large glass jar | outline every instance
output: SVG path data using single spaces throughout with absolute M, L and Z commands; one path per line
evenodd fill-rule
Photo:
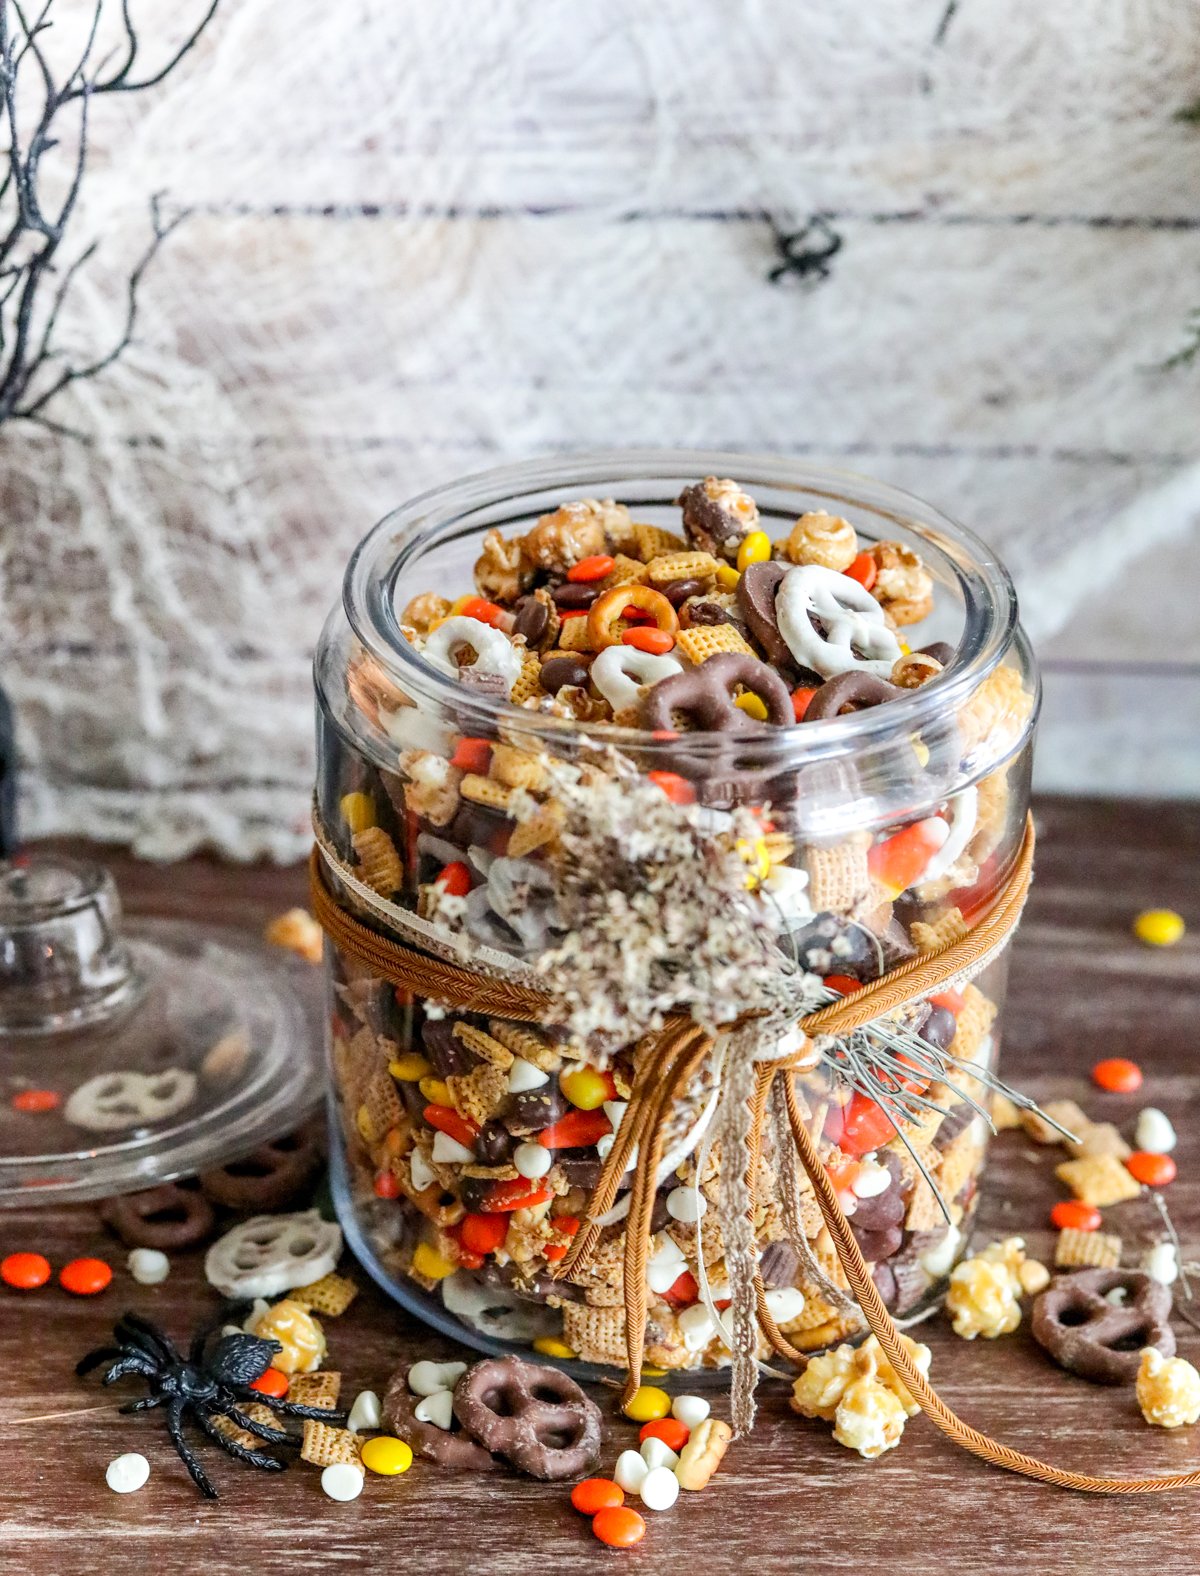
M 564 773 L 608 815 L 616 792 L 653 785 L 670 812 L 718 831 L 736 811 L 758 818 L 747 883 L 774 912 L 782 948 L 843 992 L 973 926 L 1014 867 L 1026 819 L 1037 681 L 1007 573 L 981 541 L 917 499 L 860 477 L 783 460 L 712 453 L 597 454 L 496 470 L 423 495 L 386 518 L 357 548 L 316 658 L 319 763 L 314 815 L 329 888 L 368 926 L 443 955 L 451 930 L 480 967 L 530 964 L 561 941 L 561 819 L 555 786 Z M 486 1351 L 537 1340 L 542 1351 L 591 1366 L 624 1360 L 623 1222 L 610 1220 L 589 1269 L 556 1280 L 637 1070 L 638 1034 L 620 1046 L 546 1024 L 460 1012 L 397 989 L 331 945 L 329 1079 L 335 1201 L 350 1243 L 377 1281 L 418 1317 Z M 637 578 L 640 563 L 682 548 L 677 501 L 684 489 L 707 477 L 736 477 L 779 553 L 800 515 L 819 510 L 852 523 L 860 550 L 893 543 L 878 562 L 908 564 L 915 553 L 933 581 L 932 610 L 896 635 L 937 653 L 936 676 L 883 705 L 746 733 L 633 729 L 578 686 L 571 708 L 552 704 L 524 668 L 508 702 L 485 675 L 427 662 L 402 619 L 433 624 L 451 599 L 476 592 L 472 568 L 483 554 L 489 594 L 511 573 L 529 594 L 546 572 L 510 545 L 569 500 L 606 500 L 591 513 L 610 527 L 604 546 Z M 985 1152 L 987 1090 L 974 1078 L 921 1086 L 930 1102 L 901 1124 L 823 1067 L 806 1079 L 805 1096 L 825 1160 L 884 1299 L 899 1319 L 920 1311 L 939 1290 L 968 1236 Z M 701 1200 L 715 1197 L 720 1154 L 692 1138 L 662 1181 L 652 1222 L 646 1362 L 664 1369 L 716 1367 L 726 1362 L 721 1231 Z M 856 1312 L 828 1289 L 846 1285 L 811 1190 L 799 1196 L 806 1254 L 790 1243 L 768 1143 L 755 1222 L 763 1277 L 778 1325 L 797 1348 L 816 1350 L 859 1332 Z M 907 1027 L 967 1065 L 992 1066 L 998 1049 L 1003 958 L 967 987 L 906 1008 Z

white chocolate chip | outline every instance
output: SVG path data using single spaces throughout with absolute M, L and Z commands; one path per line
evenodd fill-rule
M 694 1429 L 709 1416 L 711 1410 L 710 1403 L 702 1397 L 687 1394 L 676 1396 L 672 1402 L 672 1416 L 690 1429 Z
M 508 1080 L 508 1091 L 513 1094 L 530 1091 L 543 1086 L 550 1080 L 548 1074 L 522 1058 L 516 1057 L 510 1069 Z
M 417 1421 L 429 1423 L 438 1428 L 448 1432 L 451 1428 L 453 1417 L 453 1391 L 443 1390 L 434 1394 L 425 1396 L 414 1409 L 414 1415 Z
M 638 1451 L 627 1449 L 618 1456 L 614 1469 L 614 1480 L 623 1491 L 633 1494 L 637 1494 L 649 1470 L 645 1460 Z
M 702 1302 L 697 1302 L 684 1309 L 678 1316 L 678 1328 L 687 1349 L 691 1352 L 701 1351 L 707 1346 L 716 1333 L 716 1325 L 706 1306 Z
M 652 1468 L 645 1476 L 639 1492 L 640 1501 L 648 1510 L 663 1511 L 670 1509 L 679 1497 L 680 1484 L 671 1468 L 665 1465 Z
M 527 1142 L 519 1145 L 513 1153 L 512 1162 L 519 1174 L 526 1179 L 535 1180 L 545 1176 L 553 1164 L 553 1156 L 551 1151 L 540 1144 Z
M 105 1476 L 107 1485 L 112 1491 L 121 1494 L 131 1493 L 141 1489 L 148 1480 L 150 1473 L 149 1460 L 139 1453 L 130 1452 L 113 1459 L 107 1467 Z
M 127 1267 L 133 1279 L 140 1285 L 154 1285 L 162 1283 L 169 1275 L 171 1266 L 167 1255 L 159 1250 L 141 1247 L 133 1249 L 127 1257 Z
M 446 1133 L 437 1131 L 434 1138 L 432 1152 L 434 1162 L 441 1164 L 470 1164 L 474 1159 L 474 1152 Z
M 659 1296 L 670 1289 L 687 1264 L 684 1255 L 672 1238 L 662 1233 L 654 1252 L 648 1260 L 646 1274 L 648 1287 Z
M 1160 1109 L 1149 1107 L 1142 1110 L 1138 1117 L 1135 1130 L 1135 1146 L 1140 1151 L 1161 1154 L 1167 1154 L 1176 1147 L 1177 1137 L 1174 1127 L 1166 1115 Z
M 805 1298 L 802 1292 L 794 1288 L 782 1287 L 766 1291 L 765 1297 L 767 1308 L 777 1324 L 786 1324 L 799 1317 L 805 1306 Z
M 680 1186 L 671 1190 L 666 1199 L 666 1208 L 669 1215 L 678 1222 L 685 1224 L 694 1224 L 703 1216 L 707 1209 L 707 1201 L 698 1189 L 688 1186 Z
M 410 1168 L 412 1183 L 417 1190 L 423 1192 L 437 1181 L 437 1177 L 425 1156 L 424 1152 L 418 1147 L 414 1147 L 410 1156 Z
M 340 1502 L 348 1502 L 357 1498 L 362 1492 L 364 1484 L 364 1473 L 361 1468 L 347 1462 L 338 1462 L 326 1466 L 321 1475 L 321 1486 L 327 1497 Z
M 640 1454 L 648 1469 L 653 1470 L 662 1468 L 671 1469 L 677 1464 L 679 1457 L 664 1441 L 655 1436 L 650 1436 L 641 1443 Z
M 864 1199 L 876 1197 L 886 1191 L 891 1184 L 892 1176 L 888 1168 L 868 1159 L 859 1167 L 851 1182 L 851 1190 L 857 1198 Z
M 356 1396 L 350 1410 L 346 1427 L 354 1433 L 380 1429 L 382 1420 L 381 1404 L 377 1393 L 365 1389 Z
M 451 1390 L 466 1371 L 466 1363 L 452 1361 L 440 1363 L 429 1360 L 421 1360 L 411 1366 L 408 1376 L 409 1389 L 413 1394 L 424 1397 Z
M 961 1233 L 958 1227 L 951 1224 L 942 1240 L 920 1257 L 919 1262 L 922 1268 L 930 1275 L 936 1278 L 946 1275 L 950 1269 L 961 1241 Z
M 1144 1255 L 1142 1261 L 1142 1269 L 1154 1280 L 1168 1286 L 1177 1281 L 1179 1274 L 1179 1266 L 1175 1248 L 1172 1243 L 1165 1241 L 1152 1246 Z

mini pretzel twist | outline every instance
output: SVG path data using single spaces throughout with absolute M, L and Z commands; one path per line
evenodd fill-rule
M 643 585 L 630 584 L 613 587 L 601 594 L 592 605 L 587 615 L 588 633 L 592 646 L 598 650 L 621 643 L 621 635 L 616 626 L 625 609 L 631 606 L 652 615 L 659 630 L 672 635 L 678 633 L 679 625 L 675 609 L 663 594 Z
M 737 653 L 725 653 L 709 658 L 697 668 L 667 678 L 649 690 L 642 701 L 644 726 L 654 729 L 670 729 L 672 711 L 679 711 L 694 719 L 705 730 L 721 732 L 741 732 L 761 729 L 765 725 L 735 705 L 735 690 L 738 686 L 757 695 L 767 708 L 768 722 L 781 727 L 795 721 L 789 691 L 777 673 L 755 657 Z

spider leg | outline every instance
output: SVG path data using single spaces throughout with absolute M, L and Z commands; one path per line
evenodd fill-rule
M 207 1436 L 224 1451 L 239 1461 L 270 1471 L 283 1471 L 286 1467 L 286 1462 L 260 1451 L 248 1449 L 224 1435 L 204 1412 L 197 1409 L 194 1414 L 196 1423 Z
M 133 1373 L 152 1381 L 158 1377 L 159 1370 L 157 1365 L 144 1355 L 139 1353 L 129 1353 L 120 1358 L 104 1375 L 102 1382 L 107 1386 Z
M 140 1347 L 165 1364 L 182 1362 L 180 1354 L 171 1339 L 149 1321 L 134 1313 L 128 1311 L 121 1316 L 118 1327 L 123 1329 L 132 1339 L 132 1343 Z
M 82 1377 L 104 1362 L 120 1358 L 127 1354 L 120 1348 L 115 1346 L 108 1346 L 94 1349 L 80 1359 L 75 1368 L 76 1375 Z
M 257 1393 L 251 1398 L 260 1402 L 281 1416 L 302 1419 L 312 1419 L 336 1425 L 344 1422 L 348 1414 L 343 1410 L 306 1406 Z
M 170 1398 L 163 1393 L 140 1398 L 124 1404 L 118 1409 L 121 1414 L 132 1414 L 155 1408 L 166 1403 Z
M 296 1443 L 293 1437 L 284 1431 L 266 1424 L 258 1422 L 232 1404 L 221 1402 L 222 1414 L 237 1426 L 266 1441 L 273 1443 Z
M 169 1402 L 166 1419 L 168 1431 L 173 1444 L 195 1485 L 205 1498 L 216 1500 L 219 1495 L 203 1471 L 182 1433 L 182 1421 L 185 1405 L 181 1399 L 175 1398 Z

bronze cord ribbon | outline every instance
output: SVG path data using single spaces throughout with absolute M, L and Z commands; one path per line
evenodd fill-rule
M 797 1067 L 807 1060 L 804 1053 L 758 1064 L 752 1101 L 749 1180 L 752 1201 L 767 1107 L 775 1080 L 781 1077 L 789 1128 L 849 1285 L 867 1323 L 907 1391 L 936 1426 L 963 1449 L 1009 1471 L 1055 1485 L 1098 1494 L 1125 1495 L 1162 1492 L 1200 1482 L 1200 1470 L 1147 1480 L 1099 1478 L 1060 1469 L 991 1439 L 957 1417 L 914 1364 L 877 1289 L 804 1120 L 804 1110 L 795 1083 Z M 697 1024 L 681 1015 L 642 1041 L 643 1054 L 626 1111 L 589 1203 L 588 1216 L 556 1273 L 564 1277 L 591 1255 L 601 1230 L 599 1220 L 612 1206 L 635 1144 L 638 1149 L 627 1227 L 624 1285 L 628 1374 L 625 1397 L 640 1383 L 647 1308 L 646 1264 L 658 1168 L 663 1154 L 666 1124 L 677 1099 L 712 1050 L 712 1037 Z M 480 973 L 376 932 L 347 911 L 327 885 L 321 850 L 315 846 L 310 861 L 311 901 L 316 918 L 335 946 L 395 986 L 459 1009 L 538 1023 L 553 1020 L 553 998 L 524 980 Z M 1003 945 L 1020 916 L 1032 874 L 1034 831 L 1030 816 L 1016 862 L 996 902 L 965 937 L 908 960 L 857 991 L 797 1020 L 805 1036 L 848 1034 L 901 1005 L 947 988 Z M 774 1350 L 802 1366 L 809 1359 L 790 1345 L 770 1314 L 760 1272 L 754 1271 L 759 1322 Z

